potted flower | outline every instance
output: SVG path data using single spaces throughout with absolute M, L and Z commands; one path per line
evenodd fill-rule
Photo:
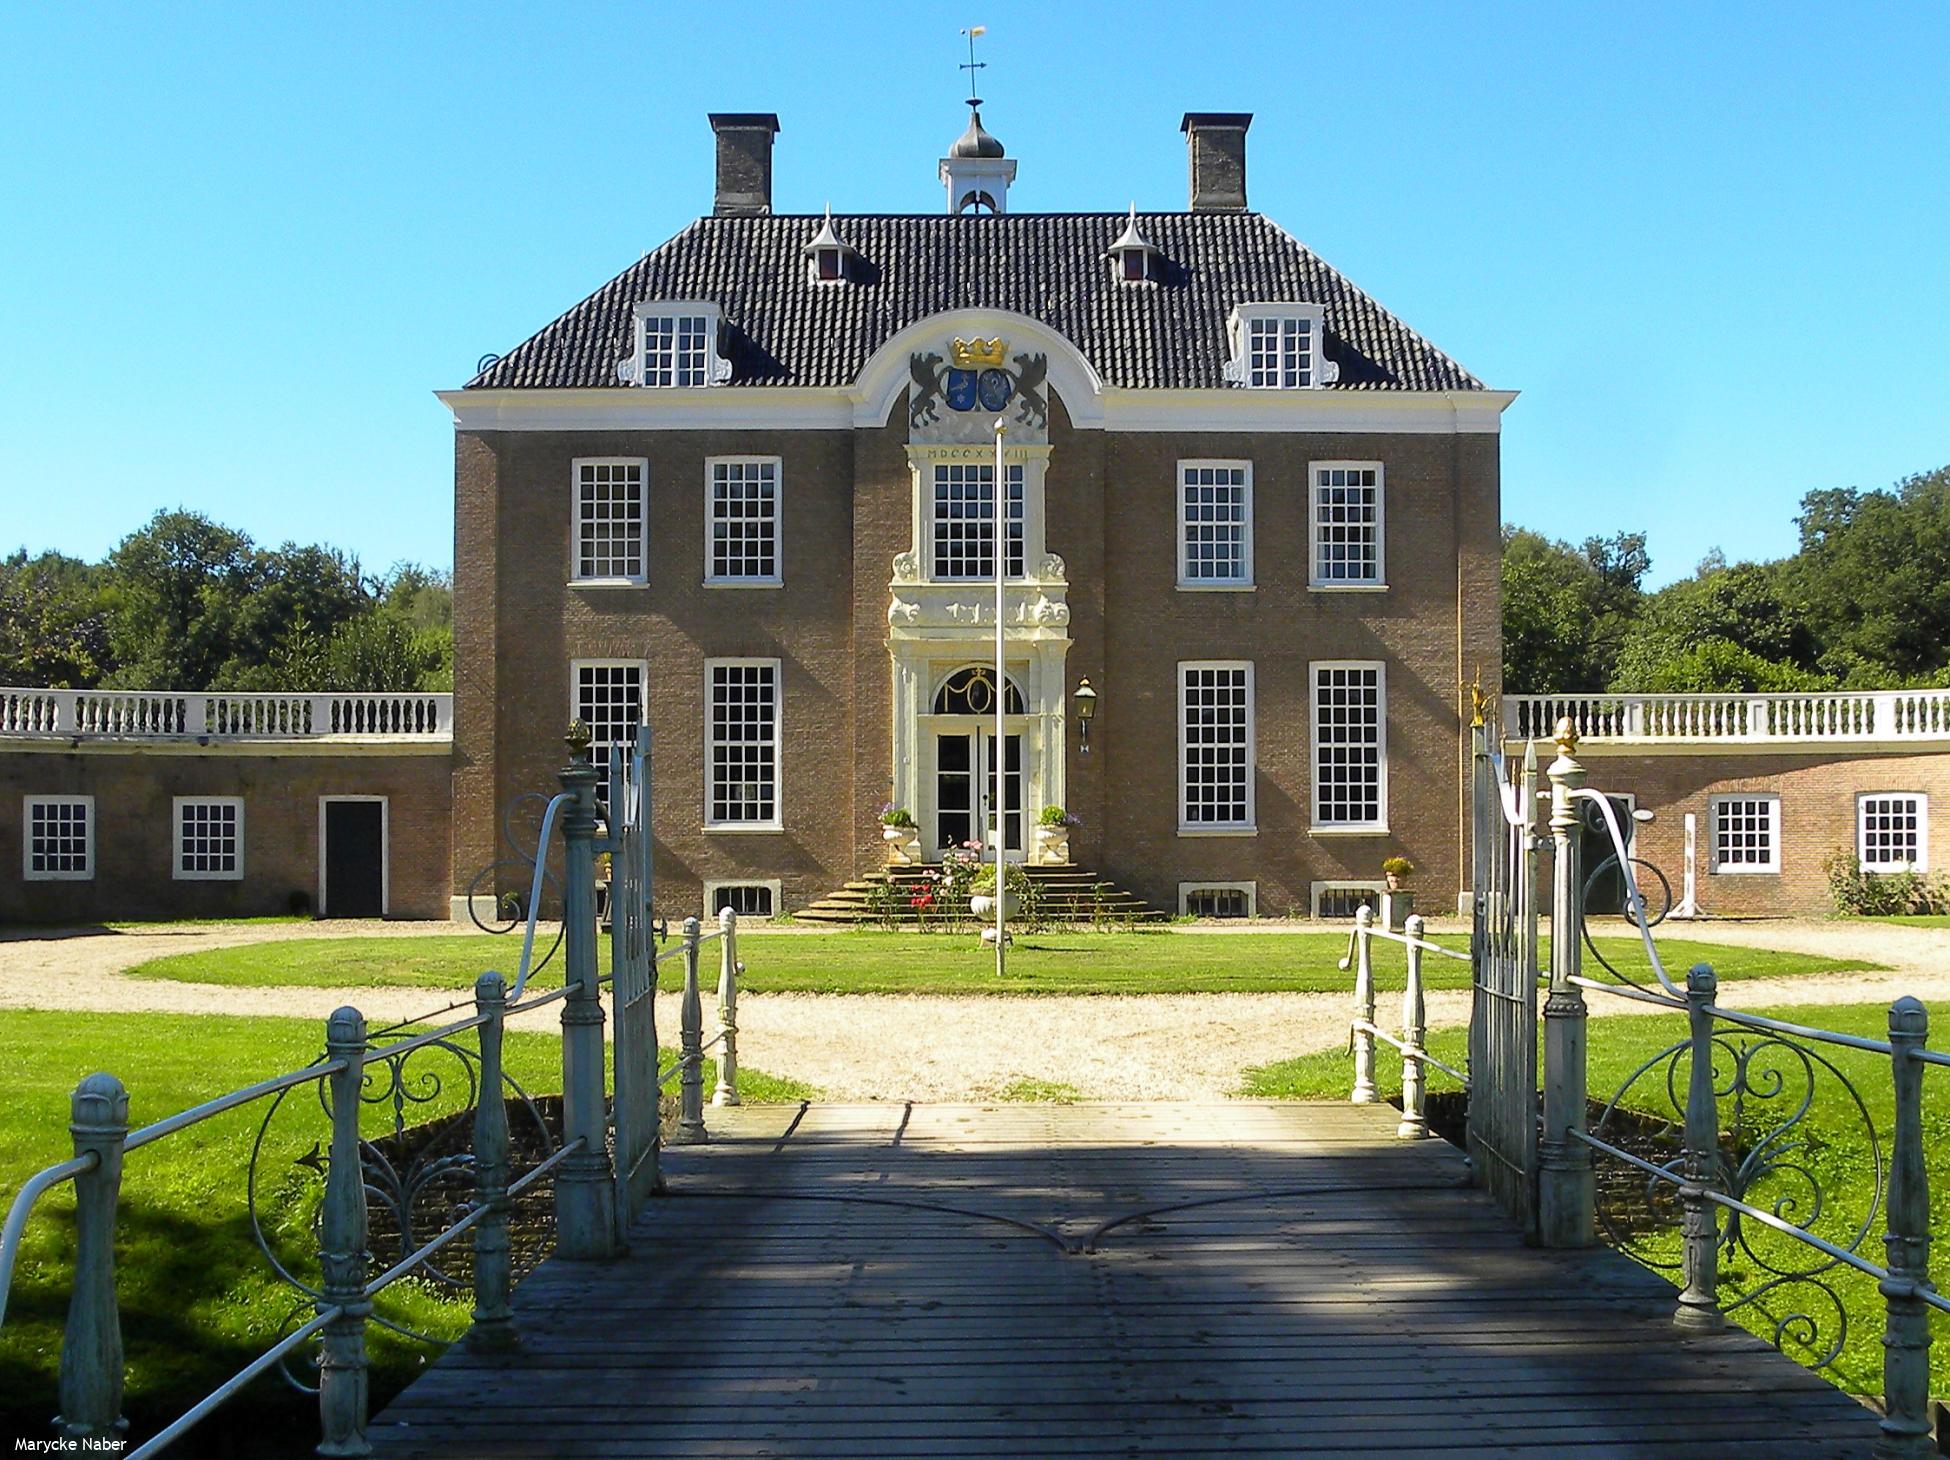
M 1080 818 L 1070 814 L 1060 805 L 1045 806 L 1034 829 L 1032 845 L 1034 860 L 1037 865 L 1063 865 L 1070 861 L 1069 841 L 1071 829 L 1080 823 Z
M 1386 858 L 1382 864 L 1386 888 L 1383 897 L 1383 925 L 1393 931 L 1402 931 L 1413 907 L 1413 893 L 1407 887 L 1407 882 L 1416 869 L 1408 858 L 1399 855 Z
M 996 868 L 992 863 L 977 870 L 971 882 L 970 910 L 979 922 L 993 923 L 995 915 Z M 1003 881 L 1003 915 L 1005 920 L 1014 919 L 1020 912 L 1028 880 L 1026 872 L 1018 865 L 1006 863 Z
M 914 865 L 920 862 L 918 828 L 914 818 L 909 811 L 890 802 L 881 808 L 880 817 L 889 865 Z

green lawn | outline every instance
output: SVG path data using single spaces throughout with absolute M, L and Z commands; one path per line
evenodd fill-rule
M 1108 933 L 1064 932 L 1019 935 L 1012 948 L 1004 981 L 994 977 L 993 954 L 969 935 L 861 931 L 823 935 L 750 933 L 739 938 L 745 990 L 833 993 L 1000 994 L 1176 993 L 1293 991 L 1332 992 L 1349 988 L 1352 975 L 1336 967 L 1348 944 L 1345 932 L 1240 934 L 1158 931 Z M 238 986 L 382 986 L 467 990 L 485 967 L 511 972 L 520 953 L 517 939 L 435 935 L 422 938 L 306 939 L 172 955 L 138 965 L 133 976 Z M 1674 973 L 1698 961 L 1711 961 L 1726 979 L 1876 969 L 1875 963 L 1661 938 L 1661 955 Z M 1650 977 L 1639 939 L 1601 936 L 1597 942 L 1610 960 L 1629 976 Z M 1423 968 L 1428 988 L 1466 988 L 1467 966 L 1453 960 L 1428 957 Z M 660 969 L 663 988 L 681 987 L 681 959 L 670 959 Z M 1400 945 L 1381 944 L 1375 957 L 1382 967 L 1402 965 Z M 703 976 L 708 984 L 716 979 L 716 944 L 706 944 Z M 538 977 L 552 986 L 560 977 L 560 954 Z M 1434 940 L 1454 948 L 1467 946 L 1459 933 Z
M 140 1433 L 175 1415 L 274 1341 L 298 1294 L 276 1281 L 250 1238 L 245 1175 L 264 1102 L 197 1125 L 128 1156 L 117 1262 L 129 1375 L 128 1410 Z M 66 1131 L 70 1090 L 86 1074 L 107 1068 L 129 1087 L 132 1128 L 311 1060 L 320 1053 L 321 1025 L 292 1019 L 0 1011 L 0 1068 L 7 1070 L 6 1099 L 0 1103 L 0 1211 L 31 1172 L 73 1154 Z M 43 1197 L 27 1233 L 0 1337 L 0 1433 L 41 1434 L 55 1409 L 57 1363 L 72 1273 L 72 1186 L 63 1185 Z M 307 1226 L 317 1185 L 294 1160 L 328 1135 L 316 1098 L 301 1088 L 278 1113 L 259 1164 L 269 1188 L 270 1235 L 280 1250 L 303 1254 L 312 1245 Z M 467 1304 L 410 1278 L 377 1300 L 381 1315 L 450 1338 L 465 1329 Z M 507 1071 L 533 1093 L 560 1090 L 560 1039 L 547 1032 L 518 1032 L 519 1020 L 507 1038 Z M 430 1352 L 375 1325 L 370 1331 L 376 1393 L 390 1393 L 411 1378 Z M 303 1420 L 307 1402 L 268 1376 L 239 1398 L 243 1406 Z M 751 1101 L 805 1098 L 808 1088 L 744 1069 L 740 1091 Z M 409 1070 L 436 1069 L 450 1077 L 438 1097 L 408 1114 L 410 1122 L 456 1109 L 464 1082 L 424 1055 Z M 389 1131 L 390 1110 L 381 1104 L 367 1112 L 371 1136 Z M 524 1021 L 547 1029 L 556 1011 L 547 1009 Z
M 1787 1156 L 1818 1175 L 1825 1213 L 1814 1225 L 1819 1236 L 1846 1243 L 1874 1196 L 1874 1160 L 1863 1119 L 1837 1080 L 1823 1073 L 1809 1114 Z M 1589 1091 L 1595 1100 L 1608 1101 L 1637 1066 L 1685 1036 L 1685 1018 L 1678 1015 L 1594 1019 L 1590 1025 Z M 1853 1393 L 1881 1393 L 1882 1301 L 1872 1280 L 1849 1269 L 1830 1275 L 1850 1314 L 1846 1342 L 1829 1376 Z M 1352 1081 L 1351 1055 L 1339 1047 L 1246 1070 L 1241 1094 L 1255 1098 L 1346 1099 Z M 1925 1072 L 1925 1142 L 1936 1227 L 1950 1219 L 1950 1071 L 1931 1069 Z M 1892 1115 L 1887 1058 L 1824 1045 L 1820 1050 L 1853 1082 L 1867 1106 L 1886 1164 Z M 1861 1036 L 1887 1037 L 1887 1005 L 1777 1007 L 1756 1011 L 1770 1017 Z M 1798 1203 L 1784 1214 L 1797 1221 L 1808 1210 L 1806 1186 L 1780 1178 L 1753 1188 L 1748 1200 L 1765 1207 L 1790 1196 Z M 1933 1393 L 1950 1392 L 1950 1320 L 1934 1315 Z M 1801 1305 L 1820 1316 L 1824 1346 L 1836 1327 L 1819 1295 L 1805 1288 L 1777 1290 L 1780 1297 L 1799 1296 L 1799 1305 L 1775 1304 L 1777 1319 Z M 1435 1031 L 1429 1040 L 1430 1053 L 1462 1069 L 1466 1055 L 1466 1032 L 1460 1028 Z M 1757 1267 L 1750 1256 L 1723 1262 L 1722 1303 L 1756 1281 Z M 1386 1097 L 1399 1099 L 1401 1058 L 1385 1043 L 1378 1051 L 1377 1079 Z M 1658 1082 L 1640 1079 L 1625 1103 L 1633 1108 L 1670 1117 Z M 1789 1238 L 1769 1238 L 1762 1255 L 1804 1266 L 1813 1251 Z M 1772 1340 L 1774 1325 L 1751 1306 L 1733 1314 L 1748 1329 Z M 1871 1261 L 1883 1262 L 1881 1214 L 1859 1251 Z M 1677 1258 L 1677 1233 L 1663 1232 L 1649 1244 L 1656 1256 Z M 1435 1091 L 1455 1089 L 1454 1081 L 1434 1070 L 1429 1087 Z M 1931 1043 L 1950 1046 L 1950 1029 L 1939 1029 Z M 1782 1060 L 1780 1072 L 1792 1078 L 1799 1061 Z M 1722 1120 L 1731 1121 L 1731 1100 L 1722 1099 Z M 1683 1101 L 1685 1066 L 1682 1062 L 1679 1092 Z M 1757 1064 L 1753 1079 L 1766 1076 Z
M 1897 926 L 1921 928 L 1950 928 L 1950 915 L 1876 915 L 1851 920 L 1885 924 Z

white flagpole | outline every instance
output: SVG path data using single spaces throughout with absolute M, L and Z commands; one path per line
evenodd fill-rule
M 995 736 L 991 756 L 993 775 L 993 841 L 996 877 L 995 972 L 999 979 L 1005 974 L 1006 946 L 1006 759 L 1005 581 L 1007 562 L 1007 484 L 1004 459 L 1005 422 L 998 418 L 995 424 L 995 515 L 994 556 L 996 573 L 995 634 Z

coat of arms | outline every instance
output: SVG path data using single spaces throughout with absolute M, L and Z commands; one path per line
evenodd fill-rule
M 1016 354 L 1012 370 L 1006 363 L 1006 343 L 999 337 L 991 339 L 955 339 L 950 346 L 951 362 L 945 365 L 939 354 L 912 354 L 909 364 L 913 387 L 910 403 L 910 426 L 918 427 L 938 420 L 937 401 L 955 412 L 981 411 L 1000 414 L 1014 400 L 1017 406 L 1016 421 L 1041 428 L 1047 426 L 1047 355 Z

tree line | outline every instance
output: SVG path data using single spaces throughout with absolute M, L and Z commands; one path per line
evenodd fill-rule
M 1590 538 L 1578 547 L 1509 525 L 1503 529 L 1504 688 L 1511 693 L 1751 692 L 1950 686 L 1950 466 L 1904 479 L 1887 490 L 1826 489 L 1809 492 L 1800 503 L 1798 551 L 1775 561 L 1730 563 L 1716 548 L 1690 576 L 1649 593 L 1640 586 L 1650 563 L 1644 532 Z
M 269 549 L 197 512 L 161 511 L 96 564 L 49 550 L 31 558 L 23 548 L 0 562 L 0 683 L 34 687 L 187 690 L 381 692 L 452 688 L 452 607 L 450 574 L 407 562 L 370 576 L 357 559 L 329 546 L 290 543 Z

